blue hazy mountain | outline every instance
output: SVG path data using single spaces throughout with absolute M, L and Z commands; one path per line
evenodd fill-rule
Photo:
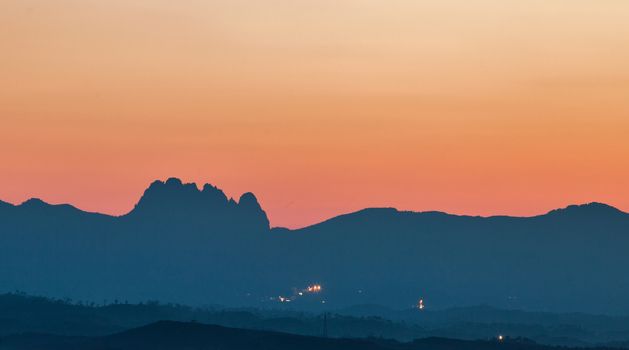
M 0 202 L 0 291 L 22 290 L 29 293 L 83 300 L 120 300 L 139 301 L 152 299 L 193 304 L 219 304 L 237 306 L 312 308 L 339 308 L 360 304 L 373 304 L 396 308 L 408 308 L 423 298 L 428 309 L 482 304 L 529 310 L 629 313 L 629 281 L 625 267 L 629 265 L 629 214 L 600 203 L 571 206 L 534 217 L 483 217 L 459 216 L 438 212 L 403 212 L 390 208 L 374 208 L 336 217 L 316 225 L 297 230 L 270 228 L 267 217 L 254 195 L 248 192 L 235 202 L 214 186 L 186 184 L 175 178 L 152 183 L 130 213 L 117 217 L 85 212 L 68 205 L 51 205 L 35 198 L 18 205 Z M 323 290 L 315 295 L 298 296 L 299 291 L 313 283 L 323 284 Z M 290 298 L 290 303 L 279 303 L 279 296 Z

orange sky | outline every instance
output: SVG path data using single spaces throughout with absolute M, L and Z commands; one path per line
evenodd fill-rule
M 532 215 L 572 203 L 601 201 L 629 211 L 629 0 L 386 0 L 282 0 L 260 1 L 222 0 L 105 0 L 4 0 L 0 14 L 0 199 L 14 203 L 36 196 L 53 203 L 69 202 L 84 210 L 121 214 L 129 211 L 151 181 L 177 175 L 185 181 L 216 184 L 232 197 L 248 191 L 255 192 L 274 225 L 297 227 L 368 206 L 390 206 L 414 210 L 442 210 L 454 213 Z

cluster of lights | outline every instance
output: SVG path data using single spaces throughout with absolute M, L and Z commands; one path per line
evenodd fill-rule
M 306 291 L 309 293 L 319 293 L 322 289 L 321 285 L 317 284 L 315 284 L 307 287 Z
M 424 302 L 421 298 L 417 304 L 417 309 L 422 310 L 425 308 Z
M 303 296 L 306 294 L 316 294 L 321 292 L 323 287 L 319 284 L 312 284 L 303 289 L 295 291 L 293 295 L 289 297 L 281 296 L 279 296 L 276 300 L 280 302 L 281 303 L 287 303 L 293 301 L 299 297 Z M 326 301 L 322 301 L 323 304 Z

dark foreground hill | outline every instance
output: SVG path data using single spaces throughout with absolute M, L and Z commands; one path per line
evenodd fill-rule
M 422 339 L 407 343 L 378 339 L 335 339 L 295 335 L 265 331 L 247 330 L 200 324 L 168 321 L 161 321 L 156 323 L 105 337 L 69 337 L 33 334 L 27 334 L 0 338 L 0 349 L 9 350 L 133 350 L 149 349 L 154 350 L 189 350 L 215 349 L 228 350 L 280 350 L 284 349 L 319 350 L 350 350 L 354 349 L 369 350 L 536 350 L 551 350 L 556 348 L 541 346 L 529 341 L 514 339 L 479 341 L 466 341 L 441 338 L 432 338 Z
M 20 205 L 0 204 L 0 291 L 22 290 L 35 294 L 92 301 L 115 300 L 157 300 L 197 305 L 218 304 L 231 306 L 282 307 L 314 310 L 328 308 L 336 309 L 358 304 L 375 304 L 407 309 L 423 298 L 427 309 L 484 304 L 505 308 L 623 314 L 629 313 L 629 278 L 625 270 L 629 263 L 629 215 L 607 205 L 595 203 L 558 209 L 541 216 L 524 218 L 456 216 L 438 212 L 401 212 L 394 209 L 369 209 L 338 217 L 301 230 L 270 229 L 267 217 L 253 194 L 245 194 L 237 201 L 227 198 L 222 191 L 208 184 L 200 188 L 176 179 L 152 183 L 132 211 L 119 217 L 84 212 L 68 205 L 50 205 L 38 200 L 30 200 Z M 298 295 L 314 282 L 323 285 L 321 292 Z
M 617 317 L 581 314 L 562 314 L 538 313 L 509 310 L 500 310 L 488 307 L 474 307 L 422 312 L 415 310 L 386 310 L 382 308 L 360 307 L 321 314 L 300 312 L 283 309 L 255 309 L 201 308 L 152 302 L 138 304 L 118 303 L 106 305 L 88 305 L 19 294 L 0 295 L 0 337 L 23 333 L 52 334 L 70 336 L 104 336 L 163 320 L 180 321 L 195 321 L 235 328 L 275 331 L 294 334 L 317 336 L 323 335 L 324 325 L 330 338 L 361 338 L 374 337 L 398 340 L 404 342 L 419 338 L 438 337 L 473 340 L 494 338 L 498 334 L 531 339 L 540 344 L 571 346 L 591 346 L 605 344 L 625 344 L 629 337 L 629 317 Z

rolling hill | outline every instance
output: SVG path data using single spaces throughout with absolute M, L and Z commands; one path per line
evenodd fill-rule
M 85 301 L 122 300 L 157 300 L 197 305 L 218 304 L 229 306 L 282 307 L 306 310 L 337 309 L 359 304 L 375 304 L 395 308 L 410 308 L 422 297 L 428 309 L 485 304 L 497 307 L 559 312 L 570 311 L 617 314 L 629 312 L 629 281 L 624 270 L 629 264 L 629 215 L 605 204 L 595 203 L 571 206 L 534 217 L 482 217 L 460 216 L 437 212 L 404 212 L 389 208 L 374 208 L 339 216 L 318 224 L 298 230 L 270 228 L 266 215 L 253 194 L 247 193 L 237 201 L 228 198 L 215 186 L 205 185 L 201 188 L 173 178 L 151 184 L 131 213 L 118 217 L 85 212 L 68 205 L 51 205 L 35 198 L 18 205 L 0 203 L 0 291 L 22 290 L 31 293 Z M 321 292 L 298 295 L 315 282 L 323 286 Z

